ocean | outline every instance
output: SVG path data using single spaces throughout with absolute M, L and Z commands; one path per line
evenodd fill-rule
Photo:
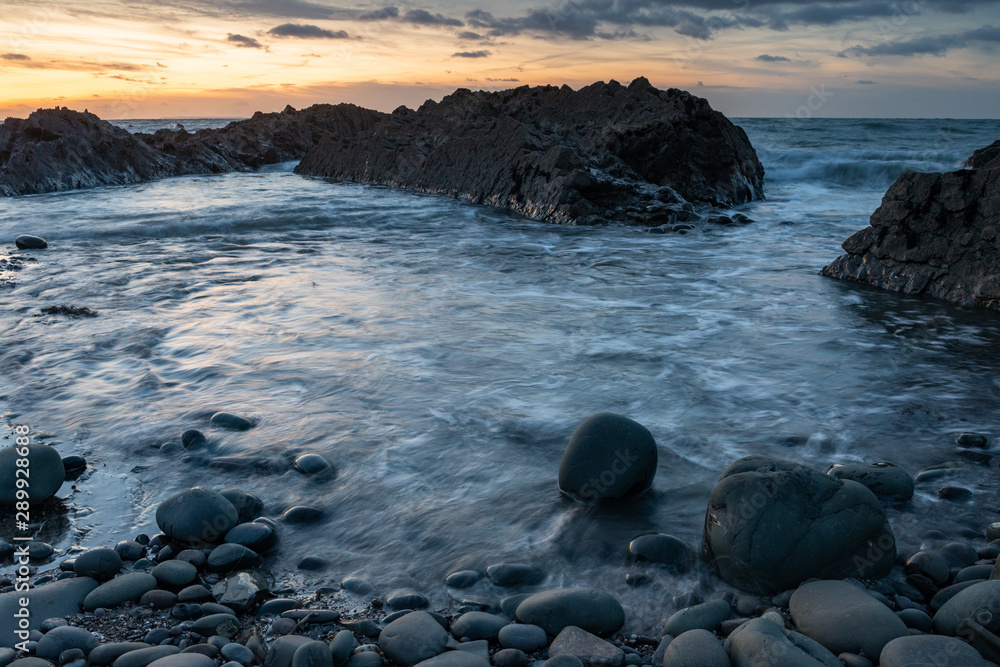
M 636 227 L 561 227 L 442 197 L 298 176 L 287 163 L 252 173 L 183 177 L 125 187 L 0 199 L 0 239 L 30 232 L 47 238 L 51 248 L 8 278 L 17 285 L 0 289 L 5 324 L 0 334 L 1 413 L 7 423 L 26 423 L 64 455 L 81 453 L 92 466 L 83 478 L 64 487 L 65 511 L 47 520 L 42 537 L 59 548 L 104 546 L 156 530 L 153 513 L 158 502 L 186 486 L 239 487 L 260 495 L 270 517 L 300 503 L 324 508 L 328 517 L 317 526 L 281 526 L 279 552 L 268 564 L 281 581 L 306 585 L 363 575 L 384 591 L 402 587 L 421 589 L 439 606 L 449 603 L 443 575 L 463 559 L 530 562 L 547 570 L 547 585 L 585 584 L 608 590 L 653 632 L 675 594 L 712 589 L 699 571 L 682 576 L 626 563 L 627 542 L 643 532 L 668 532 L 698 547 L 709 492 L 727 464 L 751 453 L 790 459 L 824 470 L 833 463 L 891 461 L 911 472 L 956 460 L 955 435 L 964 430 L 1000 435 L 1000 315 L 839 282 L 816 275 L 863 226 L 902 170 L 949 171 L 1000 136 L 1000 121 L 735 119 L 747 131 L 766 169 L 765 199 L 739 208 L 756 222 L 683 235 L 651 235 Z M 659 467 L 651 492 L 626 505 L 593 508 L 560 496 L 555 481 L 563 448 L 579 422 L 602 410 L 625 414 L 647 426 L 659 443 Z M 975 492 L 971 503 L 940 501 L 934 484 L 922 484 L 910 505 L 889 511 L 902 551 L 916 548 L 928 527 L 953 533 L 996 520 L 1000 496 L 990 469 L 969 465 L 946 475 Z M 337 468 L 336 478 L 315 481 L 290 468 L 294 457 L 320 453 Z M 214 432 L 207 418 L 220 409 L 260 420 L 249 433 Z M 225 124 L 213 118 L 118 122 L 136 132 L 183 124 L 189 130 Z M 40 308 L 60 304 L 92 308 L 100 317 L 74 320 L 40 314 Z M 210 447 L 185 452 L 179 434 L 192 427 L 208 434 Z M 312 554 L 329 562 L 320 573 L 299 573 L 294 564 Z M 650 576 L 642 588 L 627 587 L 624 573 L 641 570 Z M 484 583 L 458 597 L 492 596 Z

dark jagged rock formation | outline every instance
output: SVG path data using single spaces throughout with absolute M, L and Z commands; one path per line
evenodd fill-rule
M 684 219 L 683 200 L 727 207 L 762 197 L 763 169 L 745 133 L 702 99 L 676 89 L 659 91 L 641 77 L 625 87 L 615 82 L 597 83 L 575 92 L 568 87 L 525 87 L 493 93 L 461 89 L 438 103 L 429 100 L 416 111 L 400 108 L 369 132 L 328 138 L 309 151 L 296 170 L 302 174 L 421 190 L 509 208 L 534 219 L 583 224 L 617 220 L 653 226 Z
M 279 113 L 255 113 L 250 119 L 233 122 L 222 128 L 201 130 L 191 134 L 182 129 L 172 130 L 162 129 L 153 134 L 136 134 L 148 145 L 176 159 L 178 173 L 220 173 L 232 171 L 251 171 L 265 165 L 301 159 L 311 147 L 324 137 L 347 137 L 369 129 L 386 115 L 349 104 L 318 104 L 299 111 L 289 106 Z
M 871 219 L 869 227 L 851 236 L 842 246 L 848 252 L 823 269 L 821 275 L 870 284 L 894 291 L 943 299 L 965 305 L 978 305 L 1000 311 L 1000 145 L 1000 141 L 978 151 L 966 162 L 967 169 L 942 174 L 906 172 L 891 186 Z
M 63 108 L 38 110 L 25 119 L 7 119 L 0 127 L 0 195 L 7 196 L 69 190 L 109 185 L 126 185 L 169 176 L 236 171 L 251 171 L 263 165 L 299 159 L 320 139 L 327 136 L 346 136 L 369 129 L 386 115 L 349 104 L 317 105 L 297 112 L 289 106 L 281 113 L 257 113 L 250 119 L 231 123 L 223 128 L 189 133 L 183 130 L 161 130 L 152 135 L 132 134 L 92 114 Z
M 8 118 L 0 127 L 0 195 L 8 196 L 58 191 L 109 185 L 124 185 L 175 174 L 174 161 L 155 151 L 123 129 L 116 127 L 92 114 L 77 112 L 64 108 L 38 110 L 25 119 Z

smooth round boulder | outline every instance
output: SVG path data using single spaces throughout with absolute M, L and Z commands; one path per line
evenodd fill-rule
M 210 425 L 217 428 L 235 431 L 247 431 L 253 428 L 254 423 L 247 419 L 227 412 L 217 412 L 210 419 Z
M 40 503 L 54 496 L 65 480 L 66 474 L 62 459 L 57 450 L 48 445 L 38 444 L 29 444 L 27 457 L 20 457 L 18 450 L 23 450 L 25 446 L 7 447 L 0 451 L 0 506 L 12 506 L 17 500 L 17 479 L 24 479 L 23 474 L 19 477 L 17 470 L 30 470 L 29 485 L 27 489 L 29 503 Z M 27 466 L 19 466 L 18 462 L 27 463 Z
M 194 449 L 202 447 L 207 443 L 207 439 L 199 430 L 190 429 L 182 433 L 181 439 L 182 445 L 185 449 Z
M 219 493 L 202 487 L 195 487 L 180 492 L 163 501 L 156 510 L 156 523 L 166 535 L 186 544 L 208 544 L 220 541 L 228 531 L 237 525 L 239 515 L 232 503 Z
M 202 653 L 188 652 L 183 652 L 177 654 L 164 657 L 158 659 L 149 664 L 148 667 L 215 667 L 215 661 Z
M 446 586 L 459 589 L 464 589 L 469 588 L 477 583 L 482 578 L 479 572 L 474 570 L 461 570 L 463 571 L 454 572 L 448 575 L 445 580 Z
M 605 592 L 588 588 L 555 589 L 532 595 L 518 605 L 516 611 L 516 619 L 522 623 L 537 625 L 551 635 L 558 635 L 566 626 L 575 626 L 596 635 L 607 635 L 617 631 L 624 625 L 624 611 L 617 599 Z
M 359 644 L 353 633 L 349 630 L 340 630 L 330 642 L 329 648 L 333 661 L 334 667 L 342 667 L 346 664 L 350 657 L 352 652 L 357 648 Z
M 89 550 L 75 558 L 73 570 L 78 576 L 87 576 L 103 582 L 112 578 L 122 570 L 123 562 L 116 550 L 109 548 L 98 548 Z
M 433 657 L 418 663 L 422 667 L 490 667 L 489 659 L 474 654 L 464 650 L 454 650 Z
M 265 553 L 277 544 L 277 533 L 271 526 L 260 522 L 249 522 L 237 525 L 225 535 L 224 542 L 241 545 L 259 554 Z
M 114 643 L 103 644 L 93 649 L 88 656 L 88 663 L 94 667 L 106 667 L 111 664 L 118 658 L 127 653 L 137 650 L 151 647 L 150 644 L 142 642 L 120 642 Z
M 156 588 L 157 582 L 152 575 L 142 572 L 130 572 L 114 578 L 92 590 L 83 601 L 83 606 L 86 611 L 93 611 L 99 607 L 110 608 L 138 599 L 145 593 Z
M 486 575 L 497 586 L 506 587 L 537 584 L 544 580 L 546 574 L 539 569 L 528 564 L 518 563 L 497 563 L 486 567 Z
M 429 600 L 422 594 L 418 592 L 407 590 L 398 590 L 389 593 L 386 597 L 385 603 L 393 609 L 400 610 L 422 609 L 429 606 Z
M 333 658 L 329 647 L 326 643 L 319 641 L 312 641 L 297 648 L 293 656 L 291 667 L 333 667 Z
M 435 656 L 444 651 L 448 643 L 448 634 L 428 612 L 414 611 L 389 623 L 380 633 L 378 643 L 388 658 L 405 667 L 410 667 Z
M 282 515 L 282 520 L 287 523 L 292 524 L 305 524 L 314 523 L 322 519 L 325 515 L 321 509 L 309 506 L 295 506 L 285 511 Z
M 317 454 L 304 454 L 296 458 L 293 463 L 293 468 L 299 472 L 306 475 L 313 475 L 327 470 L 331 468 L 331 464 L 323 457 Z
M 893 464 L 884 462 L 879 462 L 872 464 L 837 464 L 830 467 L 827 471 L 827 475 L 839 479 L 847 479 L 855 481 L 865 486 L 874 493 L 877 497 L 896 502 L 904 502 L 912 499 L 914 492 L 914 479 L 901 468 Z
M 679 610 L 669 617 L 662 630 L 662 634 L 677 637 L 682 634 L 695 629 L 702 629 L 708 631 L 715 631 L 731 615 L 732 610 L 728 602 L 721 600 L 713 600 Z
M 112 662 L 113 667 L 146 667 L 156 660 L 166 656 L 178 654 L 180 650 L 177 646 L 167 645 L 160 645 L 130 651 L 120 656 Z
M 984 449 L 988 447 L 988 438 L 983 434 L 971 432 L 966 432 L 958 435 L 956 439 L 957 445 L 961 447 L 971 447 Z
M 563 493 L 587 500 L 618 499 L 637 495 L 650 488 L 656 471 L 658 453 L 655 441 L 651 433 L 640 424 L 626 417 L 610 413 L 600 413 L 587 418 L 573 434 L 561 460 L 558 476 L 558 487 Z
M 673 639 L 666 648 L 663 659 L 663 667 L 730 667 L 730 661 L 721 643 L 712 632 L 700 629 L 694 629 L 681 634 Z
M 151 574 L 157 581 L 159 585 L 165 588 L 179 590 L 195 583 L 198 577 L 198 570 L 192 563 L 181 560 L 173 559 L 159 564 L 152 569 Z
M 78 455 L 70 455 L 62 458 L 64 470 L 66 474 L 67 478 L 72 475 L 77 475 L 86 469 L 87 465 L 85 457 Z
M 851 480 L 839 480 L 795 463 L 762 457 L 748 457 L 735 462 L 724 472 L 711 494 L 705 520 L 703 550 L 706 559 L 727 583 L 750 593 L 770 595 L 794 588 L 807 579 L 880 578 L 888 574 L 896 560 L 895 540 L 881 503 L 868 488 Z
M 965 620 L 974 620 L 994 634 L 1000 632 L 1000 614 L 995 612 L 1000 606 L 1000 580 L 992 580 L 972 584 L 959 591 L 942 605 L 934 615 L 934 633 L 953 637 L 962 635 L 961 631 Z
M 133 540 L 124 540 L 117 543 L 114 548 L 122 561 L 127 561 L 132 562 L 137 561 L 145 556 L 145 547 Z
M 263 501 L 257 496 L 240 489 L 232 488 L 228 488 L 218 492 L 225 498 L 235 507 L 239 515 L 238 524 L 246 523 L 259 516 L 263 510 Z
M 548 636 L 544 629 L 535 625 L 521 623 L 507 624 L 498 631 L 498 641 L 500 646 L 506 649 L 517 649 L 527 653 L 532 653 L 548 646 Z
M 493 663 L 494 667 L 527 667 L 530 661 L 526 654 L 522 650 L 511 648 L 506 648 L 497 652 L 493 657 Z
M 664 565 L 669 569 L 679 574 L 687 572 L 697 562 L 697 557 L 694 551 L 683 541 L 673 536 L 665 534 L 651 534 L 637 537 L 629 544 L 628 553 L 630 559 L 637 562 L 649 562 Z
M 264 663 L 264 667 L 290 667 L 296 650 L 303 645 L 312 641 L 309 637 L 298 635 L 287 635 L 278 638 L 272 643 L 268 650 Z
M 15 244 L 18 249 L 25 250 L 45 249 L 48 247 L 45 239 L 33 235 L 23 234 L 16 237 Z
M 850 653 L 876 656 L 880 654 L 885 645 L 894 639 L 909 635 L 909 630 L 901 619 L 888 607 L 861 588 L 843 581 L 817 581 L 804 584 L 798 588 L 791 598 L 789 607 L 791 616 L 799 632 L 816 641 L 835 654 Z
M 67 625 L 55 628 L 44 634 L 38 642 L 35 652 L 38 657 L 55 661 L 63 651 L 71 649 L 80 649 L 86 656 L 100 644 L 97 638 L 89 632 L 81 628 Z
M 451 629 L 453 635 L 458 639 L 467 638 L 474 641 L 479 640 L 495 641 L 500 630 L 509 623 L 506 620 L 496 615 L 478 611 L 472 611 L 461 615 L 452 622 Z
M 254 654 L 250 649 L 243 645 L 233 642 L 223 645 L 220 652 L 227 661 L 238 663 L 245 666 L 252 664 L 255 658 Z
M 818 643 L 802 634 L 791 631 L 765 618 L 755 618 L 739 626 L 727 638 L 723 647 L 734 667 L 844 667 L 835 655 Z
M 240 569 L 253 569 L 259 567 L 263 559 L 255 552 L 242 545 L 230 543 L 225 543 L 212 550 L 207 559 L 207 567 L 210 572 L 225 573 Z
M 987 663 L 975 648 L 958 638 L 929 635 L 914 635 L 896 639 L 888 643 L 880 654 L 879 661 L 880 667 L 911 667 L 923 665 L 938 667 L 986 667 Z

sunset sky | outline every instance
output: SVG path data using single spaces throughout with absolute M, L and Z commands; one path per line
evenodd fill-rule
M 343 4 L 318 0 L 165 0 L 149 5 L 119 0 L 4 0 L 0 31 L 0 114 L 21 117 L 39 107 L 87 108 L 105 118 L 247 117 L 254 111 L 344 100 L 383 110 L 439 98 L 458 87 L 497 89 L 521 85 L 562 84 L 578 87 L 600 79 L 626 82 L 642 74 L 658 87 L 682 87 L 709 99 L 715 107 L 732 116 L 945 117 L 1000 118 L 1000 0 L 811 1 L 803 0 L 532 0 Z

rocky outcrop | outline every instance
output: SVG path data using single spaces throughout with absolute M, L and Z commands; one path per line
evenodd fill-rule
M 531 218 L 555 222 L 592 224 L 612 220 L 655 226 L 685 218 L 684 201 L 728 207 L 762 197 L 763 169 L 745 133 L 699 98 L 678 89 L 660 91 L 640 77 L 626 87 L 615 82 L 594 84 L 577 91 L 567 87 L 526 87 L 497 92 L 459 90 L 437 103 L 429 100 L 416 111 L 401 107 L 369 132 L 325 139 L 309 151 L 296 170 L 302 174 L 413 189 L 509 208 Z
M 281 113 L 268 113 L 256 112 L 250 119 L 233 122 L 222 128 L 200 130 L 192 134 L 183 129 L 170 130 L 162 129 L 153 134 L 136 134 L 149 146 L 176 159 L 178 174 L 219 173 L 234 171 L 251 171 L 265 165 L 301 159 L 311 147 L 325 137 L 337 138 L 348 137 L 370 129 L 386 115 L 350 104 L 318 104 L 299 111 L 287 106 Z
M 871 217 L 870 226 L 849 238 L 842 246 L 847 252 L 821 271 L 822 275 L 864 283 L 899 292 L 943 299 L 965 305 L 978 305 L 1000 311 L 1000 145 L 1000 140 L 974 154 L 966 163 L 967 169 L 946 173 L 926 173 L 906 172 L 890 187 L 880 206 Z
M 0 195 L 7 196 L 30 194 L 112 185 L 125 185 L 176 174 L 175 162 L 147 145 L 129 133 L 89 113 L 58 108 L 37 110 L 26 119 L 7 118 L 0 128 Z
M 63 108 L 38 110 L 25 119 L 8 118 L 0 127 L 0 196 L 31 194 L 113 185 L 127 185 L 169 176 L 255 170 L 263 165 L 300 159 L 309 148 L 324 137 L 349 135 L 371 129 L 385 114 L 348 104 L 318 105 L 299 111 L 288 107 L 280 113 L 257 113 L 250 119 L 231 123 L 225 127 L 189 133 L 183 130 L 161 130 L 152 135 L 132 134 L 92 114 Z

